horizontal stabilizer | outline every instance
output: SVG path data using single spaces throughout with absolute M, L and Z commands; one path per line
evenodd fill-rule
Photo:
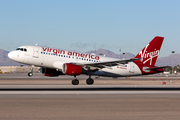
M 163 67 L 159 67 L 147 68 L 144 70 L 149 70 L 154 71 L 158 69 L 169 68 L 171 67 L 169 66 L 161 66 Z

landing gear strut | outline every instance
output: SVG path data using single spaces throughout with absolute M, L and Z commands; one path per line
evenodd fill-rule
M 72 80 L 72 84 L 74 85 L 78 85 L 79 84 L 79 80 L 75 77 L 77 76 L 73 76 L 76 78 Z
M 32 77 L 33 75 L 33 71 L 34 65 L 32 65 L 29 73 L 28 74 L 29 77 Z

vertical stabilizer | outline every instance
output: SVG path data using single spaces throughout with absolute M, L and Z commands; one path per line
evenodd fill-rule
M 142 49 L 143 50 L 139 52 L 135 57 L 136 58 L 140 58 L 140 60 L 136 62 L 140 62 L 147 65 L 151 65 L 154 66 L 155 64 L 160 51 L 162 43 L 163 43 L 164 37 L 162 37 L 156 36 L 151 42 Z

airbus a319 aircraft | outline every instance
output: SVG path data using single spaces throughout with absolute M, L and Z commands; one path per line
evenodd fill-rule
M 163 67 L 156 67 L 155 64 L 160 51 L 161 46 L 164 39 L 164 37 L 162 37 L 156 36 L 153 40 L 142 49 L 134 58 L 128 59 L 121 59 L 113 58 L 91 54 L 82 53 L 62 50 L 60 49 L 56 49 L 45 47 L 37 46 L 33 46 L 27 45 L 18 47 L 15 51 L 11 51 L 8 55 L 9 58 L 17 62 L 29 65 L 42 67 L 42 73 L 46 76 L 50 76 L 50 77 L 62 75 L 69 75 L 74 76 L 74 80 L 73 78 L 72 83 L 74 85 L 79 85 L 79 80 L 75 77 L 78 75 L 85 74 L 89 76 L 89 77 L 86 81 L 87 85 L 91 85 L 95 82 L 94 81 L 91 77 L 91 75 L 110 77 L 126 77 L 144 75 L 153 74 L 163 72 Z M 30 70 L 32 71 L 28 73 L 29 77 L 33 75 L 33 69 Z

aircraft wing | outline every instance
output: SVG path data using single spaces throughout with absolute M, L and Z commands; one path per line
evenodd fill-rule
M 82 67 L 86 70 L 95 70 L 105 68 L 110 68 L 110 70 L 112 66 L 114 66 L 122 64 L 127 64 L 129 62 L 136 61 L 140 59 L 138 58 L 133 58 L 129 59 L 121 60 L 111 61 L 101 62 L 89 63 L 85 63 L 81 64 L 73 63 L 74 64 L 84 66 Z

